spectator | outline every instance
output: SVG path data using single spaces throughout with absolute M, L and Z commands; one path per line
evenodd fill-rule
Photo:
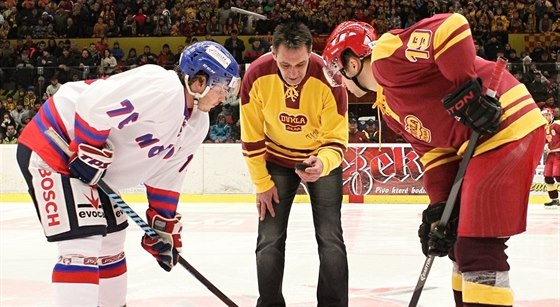
M 37 58 L 38 74 L 43 76 L 44 78 L 49 79 L 54 75 L 56 68 L 56 58 L 52 55 L 50 53 L 47 49 L 43 49 L 45 50 L 42 50 L 42 55 Z
M 241 17 L 242 19 L 243 28 L 241 29 L 243 34 L 246 35 L 251 35 L 255 34 L 256 31 L 257 19 L 255 16 L 249 15 L 244 15 Z M 255 10 L 250 8 L 250 10 L 254 11 Z
M 545 13 L 541 19 L 540 19 L 538 27 L 540 33 L 547 33 L 552 31 L 552 28 L 553 20 L 550 18 L 548 13 Z
M 520 16 L 518 11 L 515 11 L 510 19 L 510 24 L 508 29 L 508 33 L 523 33 L 524 29 L 524 25 L 522 20 Z
M 54 57 L 56 58 L 60 56 L 62 54 L 62 50 L 54 38 L 50 38 L 47 42 L 46 50 Z
M 31 62 L 31 59 L 29 58 L 28 51 L 23 51 L 16 59 L 16 65 L 15 76 L 16 86 L 25 88 L 34 83 L 35 71 L 34 66 Z
M 148 16 L 144 14 L 143 8 L 139 8 L 137 12 L 133 17 L 134 20 L 136 24 L 136 32 L 139 36 L 143 36 L 147 33 L 146 30 L 146 24 L 148 20 Z
M 5 136 L 6 133 L 9 125 L 13 125 L 17 129 L 16 125 L 18 124 L 15 121 L 7 111 L 2 114 L 2 121 L 0 125 L 0 129 Z
M 231 5 L 229 1 L 225 1 L 223 5 L 217 9 L 217 19 L 220 24 L 225 25 L 227 24 L 227 20 L 233 16 L 234 14 L 231 10 Z
M 501 50 L 503 50 L 503 46 L 500 44 L 502 43 L 497 40 L 497 38 L 495 34 L 491 34 L 489 41 L 484 45 L 484 49 L 486 57 L 486 59 L 493 61 L 497 60 L 497 53 Z
M 11 95 L 7 95 L 5 99 L 5 100 L 2 101 L 2 104 L 4 108 L 4 111 L 11 112 L 17 108 L 17 105 L 14 99 Z M 2 113 L 0 113 L 0 114 L 4 114 Z
M 81 71 L 83 80 L 84 79 L 89 79 L 93 77 L 92 74 L 93 67 L 97 66 L 94 59 L 93 59 L 89 50 L 90 49 L 84 48 L 81 53 L 81 57 L 78 60 L 79 64 L 79 68 Z
M 239 33 L 239 30 L 237 25 L 234 21 L 232 17 L 229 17 L 223 25 L 223 35 L 231 35 L 234 30 L 238 33 Z
M 80 27 L 76 25 L 73 17 L 69 16 L 66 20 L 66 24 L 64 29 L 62 33 L 61 31 L 61 35 L 62 37 L 71 38 L 77 38 L 83 36 L 82 31 Z
M 67 82 L 71 77 L 72 74 L 76 71 L 75 67 L 78 66 L 77 59 L 71 55 L 70 51 L 67 47 L 62 50 L 62 54 L 57 60 L 58 69 L 55 74 L 57 74 L 60 82 L 63 83 Z
M 120 26 L 116 23 L 115 19 L 109 19 L 107 26 L 106 36 L 111 37 L 117 37 L 121 36 L 121 31 Z
M 174 58 L 175 60 L 173 53 L 172 53 L 168 44 L 164 44 L 161 51 L 157 58 L 156 63 L 161 66 L 170 69 L 174 63 Z
M 16 125 L 21 126 L 22 122 L 22 116 L 30 112 L 29 109 L 25 109 L 23 105 L 24 104 L 17 104 L 16 107 L 16 109 L 12 110 L 10 113 L 11 118 L 13 118 Z
M 105 76 L 109 76 L 113 74 L 114 74 L 115 70 L 117 67 L 117 61 L 109 49 L 105 49 L 104 51 L 104 55 L 102 59 L 99 67 L 99 71 L 101 75 Z
M 367 134 L 363 131 L 358 129 L 358 121 L 354 118 L 350 118 L 348 122 L 349 124 L 348 142 L 351 143 L 370 143 L 369 138 Z
M 16 125 L 13 123 L 11 123 L 6 125 L 6 129 L 4 138 L 2 140 L 2 144 L 17 144 L 18 142 L 18 133 L 16 129 Z
M 243 63 L 243 52 L 244 52 L 246 48 L 244 42 L 240 39 L 238 37 L 238 32 L 235 28 L 231 33 L 231 36 L 225 40 L 224 45 L 225 48 L 231 53 L 238 63 Z
M 33 116 L 31 110 L 30 110 L 26 113 L 22 114 L 21 119 L 21 127 L 19 131 L 17 132 L 19 132 L 24 129 L 31 120 Z
M 215 36 L 223 35 L 223 25 L 218 22 L 217 15 L 216 17 L 215 15 L 211 17 L 210 22 L 206 24 L 206 33 Z
M 116 14 L 111 3 L 105 3 L 103 9 L 99 15 L 103 20 L 106 24 L 109 24 L 110 20 L 113 20 L 113 22 L 116 18 Z
M 157 62 L 157 56 L 153 53 L 151 52 L 151 48 L 149 45 L 145 45 L 144 48 L 143 55 L 145 55 L 147 59 L 149 64 L 156 64 Z
M 97 22 L 94 26 L 93 29 L 93 33 L 92 37 L 97 37 L 102 38 L 100 37 L 105 37 L 107 34 L 108 25 L 107 25 L 102 17 L 98 17 Z
M 50 83 L 47 87 L 45 92 L 48 98 L 52 96 L 60 89 L 61 85 L 58 81 L 58 77 L 55 75 L 51 78 Z
M 35 87 L 33 86 L 29 86 L 25 95 L 23 98 L 23 104 L 24 108 L 31 108 L 38 100 L 38 98 L 35 91 Z
M 226 122 L 226 118 L 224 114 L 220 113 L 217 117 L 216 123 L 210 127 L 209 135 L 208 138 L 210 142 L 215 143 L 223 143 L 227 142 L 231 135 L 231 128 Z
M 530 57 L 534 60 L 532 61 L 538 62 L 538 61 L 543 53 L 547 52 L 540 41 L 536 41 L 538 42 L 535 42 L 535 46 L 532 51 L 531 50 Z
M 125 64 L 128 70 L 129 69 L 136 67 L 139 59 L 137 52 L 135 48 L 130 48 L 126 59 L 125 60 Z
M 125 20 L 123 22 L 123 26 L 121 27 L 122 31 L 122 36 L 129 37 L 138 35 L 137 34 L 137 22 L 133 15 L 129 12 L 126 16 Z
M 113 43 L 113 47 L 111 50 L 112 55 L 114 56 L 117 61 L 118 62 L 119 62 L 123 59 L 124 55 L 124 50 L 120 47 L 120 43 L 117 41 Z
M 379 142 L 379 132 L 373 119 L 369 119 L 366 121 L 366 125 L 365 132 L 367 133 L 369 141 L 372 143 L 376 143 Z
M 92 52 L 92 56 L 95 56 L 95 52 L 97 52 L 100 61 L 103 56 L 103 51 L 107 49 L 109 49 L 109 45 L 108 38 L 107 36 L 103 36 L 100 40 L 90 45 L 90 52 Z M 91 48 L 92 46 L 93 44 L 94 49 Z
M 252 62 L 262 55 L 268 51 L 264 46 L 261 39 L 256 37 L 252 37 L 249 39 L 250 47 L 246 52 L 245 51 L 244 58 L 246 63 L 250 63 Z
M 154 27 L 153 34 L 155 36 L 169 36 L 171 32 L 170 30 L 170 26 L 165 22 L 165 19 L 158 19 L 157 22 L 156 26 Z

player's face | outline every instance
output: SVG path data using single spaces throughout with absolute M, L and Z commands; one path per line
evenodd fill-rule
M 298 48 L 294 49 L 287 48 L 284 44 L 281 44 L 275 51 L 273 47 L 273 56 L 276 61 L 282 77 L 288 85 L 298 85 L 304 78 L 307 72 L 310 54 L 306 46 L 302 46 Z

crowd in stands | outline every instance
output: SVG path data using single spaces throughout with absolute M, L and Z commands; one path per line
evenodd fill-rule
M 269 50 L 269 42 L 261 36 L 270 34 L 279 22 L 298 20 L 306 24 L 315 35 L 327 35 L 339 23 L 346 20 L 357 20 L 373 24 L 379 34 L 395 28 L 404 28 L 419 20 L 439 13 L 456 12 L 464 15 L 470 21 L 479 56 L 492 60 L 504 55 L 509 61 L 509 70 L 528 87 L 539 105 L 553 108 L 560 119 L 559 89 L 560 43 L 555 38 L 546 44 L 537 43 L 529 52 L 513 49 L 508 41 L 508 33 L 560 33 L 560 0 L 519 0 L 515 1 L 495 0 L 382 0 L 359 1 L 355 0 L 203 0 L 186 1 L 164 0 L 8 0 L 0 2 L 0 87 L 16 88 L 15 94 L 2 96 L 0 109 L 3 119 L 0 129 L 2 143 L 17 143 L 17 135 L 45 100 L 54 94 L 64 82 L 104 77 L 145 64 L 155 64 L 171 69 L 175 66 L 183 46 L 173 51 L 166 43 L 156 52 L 148 44 L 141 50 L 123 50 L 115 38 L 122 37 L 171 36 L 185 37 L 186 44 L 196 41 L 196 36 L 211 40 L 213 36 L 227 36 L 224 45 L 240 63 L 250 63 Z M 232 99 L 212 112 L 212 124 L 207 141 L 215 143 L 239 141 L 238 100 Z M 379 129 L 378 121 L 358 121 L 358 130 Z M 268 18 L 264 20 L 251 15 L 234 13 L 232 6 L 263 14 Z M 385 132 L 383 127 L 382 142 L 399 142 L 399 137 Z M 91 44 L 82 50 L 75 42 L 76 38 L 91 38 Z M 239 35 L 250 36 L 247 47 Z M 109 37 L 115 42 L 109 46 Z

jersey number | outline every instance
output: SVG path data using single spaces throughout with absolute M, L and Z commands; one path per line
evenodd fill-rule
M 406 58 L 411 62 L 417 62 L 418 59 L 426 59 L 430 58 L 430 53 L 428 50 L 431 44 L 432 38 L 432 32 L 428 30 L 416 30 L 411 34 L 407 43 L 407 48 L 405 52 Z
M 132 112 L 134 111 L 134 107 L 131 102 L 128 99 L 124 100 L 120 103 L 122 107 L 122 108 L 115 109 L 107 112 L 107 114 L 111 117 L 121 116 L 125 115 L 129 115 L 121 121 L 120 121 L 118 125 L 118 129 L 122 129 L 127 124 L 135 122 L 138 118 L 138 113 L 136 112 Z

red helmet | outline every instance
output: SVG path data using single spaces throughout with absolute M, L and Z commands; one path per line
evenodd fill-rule
M 543 108 L 541 112 L 542 115 L 553 115 L 554 113 L 552 108 Z
M 347 21 L 338 25 L 331 34 L 326 43 L 326 46 L 322 55 L 328 66 L 334 72 L 338 72 L 343 68 L 343 64 L 341 56 L 346 49 L 349 49 L 360 58 L 364 58 L 370 55 L 373 42 L 377 41 L 377 35 L 373 26 L 367 23 L 355 21 Z

